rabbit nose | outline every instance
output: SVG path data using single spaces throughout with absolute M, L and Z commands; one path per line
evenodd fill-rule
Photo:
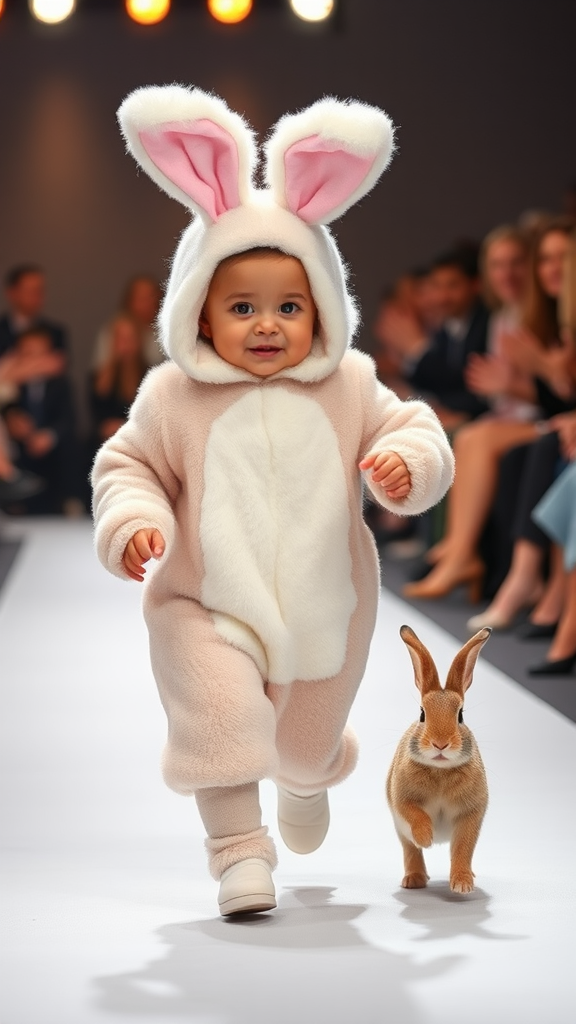
M 441 751 L 447 748 L 449 744 L 447 743 L 442 746 L 438 745 L 440 744 L 433 743 L 433 746 L 440 751 Z

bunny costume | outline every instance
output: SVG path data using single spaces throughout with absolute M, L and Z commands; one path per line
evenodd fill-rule
M 371 359 L 349 348 L 358 314 L 347 289 L 345 268 L 327 225 L 371 189 L 389 162 L 394 143 L 390 120 L 378 109 L 328 98 L 278 123 L 265 147 L 266 187 L 252 185 L 257 153 L 251 130 L 222 100 L 195 89 L 172 86 L 137 89 L 120 107 L 119 118 L 129 151 L 155 182 L 196 214 L 178 244 L 159 321 L 161 342 L 171 360 L 148 373 L 126 423 L 99 451 L 93 472 L 97 554 L 111 572 L 126 579 L 122 558 L 127 543 L 140 528 L 158 528 L 166 541 L 166 551 L 145 585 L 144 602 L 153 669 L 169 724 L 163 776 L 180 793 L 195 793 L 209 836 L 207 844 L 215 877 L 243 858 L 258 857 L 274 864 L 273 844 L 260 822 L 257 781 L 268 777 L 297 794 L 311 794 L 342 781 L 355 766 L 358 744 L 345 722 L 364 671 L 375 620 L 379 582 L 376 549 L 362 517 L 362 481 L 357 462 L 368 453 L 395 450 L 412 474 L 409 496 L 392 502 L 366 474 L 366 484 L 383 506 L 408 515 L 420 513 L 440 500 L 452 481 L 453 457 L 439 421 L 424 402 L 402 402 L 377 381 Z M 260 246 L 278 248 L 302 261 L 318 311 L 318 329 L 309 355 L 300 363 L 265 378 L 225 362 L 198 334 L 198 320 L 214 270 L 225 257 Z

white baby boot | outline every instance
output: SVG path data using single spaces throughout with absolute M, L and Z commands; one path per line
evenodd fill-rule
M 220 878 L 220 886 L 218 898 L 220 913 L 224 916 L 240 913 L 253 913 L 274 909 L 277 905 L 275 895 L 275 891 L 270 868 L 267 862 L 258 858 L 251 858 L 237 862 L 225 871 Z
M 330 818 L 327 790 L 305 796 L 300 796 L 278 786 L 278 823 L 281 836 L 287 847 L 294 852 L 301 854 L 311 853 L 320 847 L 328 831 Z

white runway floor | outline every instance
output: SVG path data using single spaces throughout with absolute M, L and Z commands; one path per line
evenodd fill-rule
M 265 817 L 279 843 L 278 911 L 249 920 L 227 922 L 218 916 L 215 884 L 206 871 L 202 829 L 195 805 L 164 788 L 158 769 L 165 723 L 148 664 L 146 631 L 140 615 L 140 588 L 109 577 L 93 557 L 89 522 L 41 522 L 31 527 L 9 524 L 10 533 L 26 531 L 27 542 L 0 596 L 0 670 L 2 682 L 2 829 L 3 936 L 0 1024 L 171 1024 L 487 1024 L 573 1024 L 576 1019 L 574 940 L 576 727 L 480 659 L 466 705 L 466 720 L 476 734 L 488 771 L 491 803 L 476 853 L 477 890 L 465 898 L 452 896 L 447 885 L 448 847 L 435 847 L 427 857 L 432 882 L 424 892 L 401 890 L 401 852 L 383 796 L 385 776 L 397 739 L 419 711 L 411 664 L 397 629 L 407 620 L 430 648 L 444 673 L 458 646 L 454 640 L 405 604 L 384 592 L 368 670 L 350 720 L 360 736 L 362 755 L 357 772 L 331 796 L 333 826 L 322 849 L 304 859 L 283 849 L 277 835 L 272 787 L 261 787 Z

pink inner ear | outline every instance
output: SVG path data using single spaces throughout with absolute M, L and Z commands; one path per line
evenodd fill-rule
M 206 118 L 187 123 L 167 123 L 154 130 L 144 130 L 138 134 L 147 154 L 156 166 L 214 220 L 227 211 L 240 205 L 238 185 L 239 162 L 236 142 L 231 135 L 217 124 Z
M 321 222 L 353 195 L 366 176 L 373 164 L 374 156 L 362 157 L 343 149 L 338 141 L 332 143 L 315 134 L 292 145 L 285 154 L 286 198 L 290 210 L 308 223 Z

